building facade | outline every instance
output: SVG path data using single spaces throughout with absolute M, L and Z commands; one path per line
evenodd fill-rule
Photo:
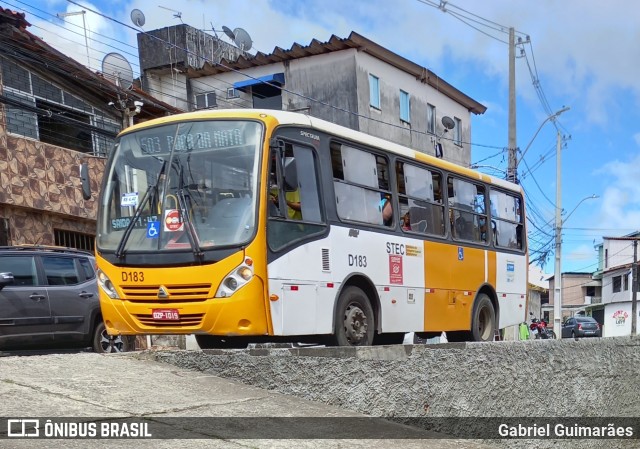
M 633 283 L 634 243 L 640 240 L 640 232 L 635 232 L 622 237 L 603 237 L 603 242 L 596 246 L 599 257 L 599 269 L 594 274 L 594 279 L 601 280 L 602 289 L 601 302 L 595 304 L 588 308 L 588 312 L 597 319 L 601 316 L 603 321 L 603 336 L 622 336 L 631 335 L 631 330 L 633 299 L 634 292 Z M 639 313 L 636 319 L 640 318 Z
M 277 48 L 270 54 L 259 53 L 254 56 L 226 51 L 194 53 L 190 61 L 186 57 L 168 64 L 166 58 L 151 57 L 144 38 L 139 38 L 141 65 L 145 82 L 156 87 L 149 92 L 166 101 L 174 97 L 190 110 L 205 108 L 260 108 L 299 111 L 466 166 L 470 165 L 471 115 L 485 113 L 486 107 L 466 95 L 426 68 L 404 58 L 353 31 L 349 37 L 343 39 L 333 36 L 326 42 L 313 41 L 305 46 L 296 43 L 288 50 Z M 208 58 L 209 53 L 221 56 L 220 60 Z M 164 30 L 155 30 L 157 34 L 164 35 Z
M 569 317 L 585 314 L 587 310 L 593 303 L 597 303 L 601 297 L 600 288 L 600 282 L 593 279 L 592 273 L 576 272 L 564 272 L 562 275 L 562 294 L 561 303 L 562 311 L 562 321 Z M 549 317 L 549 323 L 554 323 L 555 291 L 555 275 L 549 278 L 549 303 L 542 307 L 544 317 Z M 603 324 L 600 316 L 594 316 L 599 323 Z
M 131 116 L 128 106 L 136 100 L 145 104 L 136 120 L 142 120 L 179 111 L 156 100 L 134 87 L 126 91 L 54 49 L 27 30 L 30 25 L 23 15 L 0 7 L 0 245 L 40 244 L 66 246 L 92 250 L 95 235 L 96 201 L 104 170 L 104 164 L 116 135 Z M 81 164 L 87 164 L 92 194 L 88 200 L 82 197 L 80 171 Z

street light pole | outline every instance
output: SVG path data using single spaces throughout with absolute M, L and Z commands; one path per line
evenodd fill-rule
M 591 196 L 583 198 L 567 216 L 563 220 L 562 216 L 561 199 L 561 137 L 558 131 L 557 138 L 557 178 L 555 228 L 555 259 L 554 282 L 554 324 L 553 329 L 558 339 L 561 339 L 562 311 L 562 289 L 561 256 L 562 234 L 562 226 L 584 201 L 592 199 L 600 198 L 595 194 Z
M 524 157 L 528 150 L 531 146 L 533 142 L 544 125 L 546 123 L 551 120 L 551 121 L 555 120 L 558 116 L 564 112 L 568 111 L 571 107 L 564 107 L 553 114 L 549 116 L 542 122 L 532 138 L 528 144 L 525 148 L 520 157 L 516 159 L 516 164 L 515 168 L 517 169 L 517 167 Z
M 559 131 L 557 132 L 556 155 L 557 162 L 556 167 L 556 202 L 555 225 L 555 259 L 554 282 L 554 324 L 553 328 L 557 338 L 561 339 L 561 316 L 562 312 L 561 299 L 562 286 L 561 271 L 561 234 L 562 230 L 561 203 L 561 136 Z

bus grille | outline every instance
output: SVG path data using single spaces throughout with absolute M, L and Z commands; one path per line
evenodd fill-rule
M 135 317 L 142 325 L 158 327 L 192 326 L 200 326 L 204 316 L 203 312 L 198 314 L 181 314 L 179 320 L 173 320 L 169 321 L 165 320 L 154 320 L 151 314 L 136 314 Z
M 161 302 L 165 304 L 191 302 L 201 302 L 207 300 L 211 289 L 211 284 L 193 284 L 189 285 L 163 285 L 168 293 L 168 297 L 159 297 L 158 295 L 161 285 L 148 286 L 126 285 L 121 287 L 124 293 L 125 299 L 131 302 Z

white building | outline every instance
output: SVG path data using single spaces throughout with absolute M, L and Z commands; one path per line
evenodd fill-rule
M 634 258 L 634 239 L 640 238 L 640 232 L 635 232 L 622 238 L 610 237 L 603 237 L 603 243 L 597 246 L 600 258 L 599 271 L 594 274 L 594 279 L 601 276 L 602 282 L 602 304 L 590 307 L 592 316 L 598 309 L 603 310 L 603 336 L 607 337 L 631 335 L 632 305 L 633 298 L 632 269 Z M 638 326 L 640 326 L 640 320 L 637 320 Z

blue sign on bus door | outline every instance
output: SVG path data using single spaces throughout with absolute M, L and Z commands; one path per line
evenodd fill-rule
M 463 247 L 458 247 L 458 260 L 460 261 L 464 260 L 464 251 Z

